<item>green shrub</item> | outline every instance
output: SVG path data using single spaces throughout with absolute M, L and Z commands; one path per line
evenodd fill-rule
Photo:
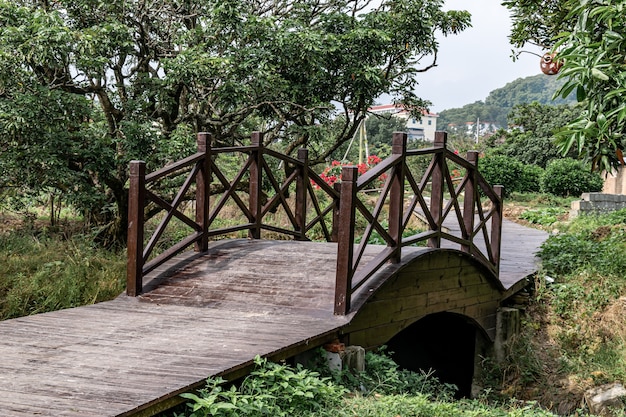
M 603 181 L 601 177 L 598 173 L 593 173 L 580 161 L 569 158 L 564 158 L 551 161 L 546 168 L 542 183 L 542 191 L 560 196 L 579 196 L 584 192 L 597 192 L 602 190 L 603 186 Z
M 545 172 L 543 168 L 535 165 L 526 165 L 522 164 L 522 171 L 519 185 L 517 189 L 512 191 L 521 192 L 539 192 L 541 188 L 541 183 Z
M 422 394 L 428 396 L 432 399 L 447 400 L 452 399 L 457 389 L 454 385 L 441 383 L 438 379 L 429 373 L 417 372 L 401 369 L 388 354 L 384 346 L 376 351 L 367 351 L 365 358 L 366 366 L 364 372 L 342 371 L 330 371 L 322 357 L 317 368 L 321 374 L 333 377 L 337 383 L 352 391 L 367 395 L 373 394 L 380 395 L 407 395 Z
M 527 221 L 530 223 L 545 226 L 551 225 L 559 220 L 559 216 L 564 215 L 567 211 L 567 209 L 560 207 L 545 207 L 547 208 L 534 209 L 528 210 L 522 213 L 519 218 Z
M 482 158 L 479 163 L 479 170 L 487 182 L 492 185 L 500 185 L 504 186 L 504 195 L 507 196 L 516 191 L 521 191 L 523 174 L 524 170 L 524 165 L 515 159 L 501 155 L 495 155 Z
M 239 416 L 350 417 L 428 416 L 433 417 L 478 416 L 491 417 L 550 417 L 554 414 L 542 410 L 536 403 L 511 400 L 508 404 L 490 405 L 478 400 L 452 401 L 449 395 L 440 393 L 450 389 L 437 383 L 435 379 L 421 374 L 398 370 L 398 366 L 383 352 L 366 354 L 366 371 L 353 375 L 355 379 L 348 380 L 349 371 L 333 374 L 352 387 L 351 394 L 340 384 L 333 383 L 330 377 L 323 377 L 318 372 L 272 363 L 258 357 L 254 360 L 258 367 L 238 386 L 225 387 L 225 381 L 219 377 L 207 380 L 208 385 L 197 394 L 182 394 L 188 401 L 188 412 L 174 415 L 178 417 L 204 417 L 208 416 L 231 417 Z M 327 367 L 322 372 L 330 372 Z M 426 392 L 420 392 L 424 387 Z
M 192 414 L 177 414 L 177 416 L 201 417 L 210 416 L 270 416 L 274 417 L 309 416 L 321 414 L 324 410 L 339 407 L 346 390 L 332 382 L 331 378 L 323 378 L 316 372 L 304 369 L 300 365 L 295 368 L 282 364 L 273 363 L 257 356 L 255 359 L 256 369 L 247 376 L 239 387 L 231 386 L 228 390 L 223 387 L 225 381 L 221 378 L 208 378 L 206 387 L 200 390 L 198 395 L 187 393 L 180 396 L 192 401 L 187 404 Z

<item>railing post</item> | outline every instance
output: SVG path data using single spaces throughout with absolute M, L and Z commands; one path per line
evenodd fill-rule
M 504 187 L 501 185 L 495 185 L 493 188 L 495 193 L 498 198 L 498 208 L 494 212 L 492 216 L 491 233 L 491 250 L 493 258 L 495 262 L 496 272 L 499 274 L 501 242 L 503 211 L 503 203 Z
M 130 166 L 128 202 L 128 209 L 127 260 L 127 285 L 126 292 L 128 296 L 134 297 L 142 293 L 143 265 L 144 261 L 143 256 L 144 210 L 145 202 L 145 175 L 146 165 L 144 161 L 131 161 Z
M 306 218 L 307 212 L 306 208 L 307 204 L 308 176 L 308 150 L 304 148 L 300 148 L 298 151 L 298 159 L 302 164 L 302 166 L 298 168 L 300 171 L 296 181 L 296 195 L 295 216 L 299 233 L 296 240 L 306 240 Z
M 399 263 L 401 259 L 403 213 L 404 199 L 404 170 L 406 155 L 407 134 L 402 132 L 394 132 L 392 142 L 392 155 L 402 155 L 402 162 L 396 165 L 393 170 L 390 186 L 389 201 L 389 217 L 388 222 L 390 235 L 394 241 L 395 248 L 394 255 L 390 258 L 390 262 L 395 263 Z
M 351 166 L 342 168 L 342 176 L 339 213 L 337 262 L 335 296 L 334 315 L 344 315 L 348 313 L 350 309 L 352 278 L 353 275 L 354 235 L 356 188 L 356 184 L 358 173 L 357 167 Z
M 433 168 L 432 177 L 430 209 L 432 217 L 438 228 L 436 237 L 429 239 L 428 244 L 429 247 L 439 248 L 441 245 L 441 225 L 443 210 L 444 171 L 445 157 L 445 153 L 444 151 L 447 145 L 447 132 L 437 131 L 435 134 L 434 147 L 442 150 L 435 153 L 435 164 Z
M 333 210 L 331 237 L 331 242 L 338 242 L 339 228 L 339 215 L 341 202 L 340 198 L 335 201 L 335 204 Z M 341 191 L 341 183 L 337 183 L 332 184 L 334 189 L 339 195 Z
M 251 145 L 256 148 L 252 152 L 252 163 L 250 167 L 249 190 L 249 206 L 252 217 L 249 221 L 254 224 L 249 230 L 249 237 L 253 239 L 260 239 L 261 235 L 261 226 L 262 222 L 261 215 L 261 197 L 262 183 L 263 143 L 263 135 L 259 132 L 253 132 L 251 138 Z
M 208 250 L 209 208 L 210 189 L 211 177 L 211 134 L 203 132 L 197 134 L 197 142 L 198 152 L 204 154 L 204 158 L 200 162 L 200 169 L 196 177 L 196 221 L 201 227 L 202 238 L 194 244 L 196 252 L 205 252 Z
M 464 189 L 464 199 L 463 218 L 465 231 L 462 235 L 462 239 L 469 240 L 473 234 L 474 224 L 474 213 L 476 201 L 476 174 L 478 167 L 478 151 L 467 151 L 467 159 L 473 168 L 467 172 L 468 179 Z M 469 244 L 464 244 L 461 246 L 461 250 L 467 253 L 471 253 L 471 243 Z

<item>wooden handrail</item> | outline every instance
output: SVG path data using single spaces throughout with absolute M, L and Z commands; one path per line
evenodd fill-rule
M 135 297 L 142 292 L 142 276 L 193 244 L 196 251 L 207 251 L 209 238 L 247 230 L 249 238 L 260 239 L 264 232 L 280 233 L 298 240 L 306 240 L 311 228 L 319 225 L 326 241 L 337 241 L 338 246 L 334 313 L 340 315 L 350 313 L 352 297 L 387 263 L 401 262 L 402 247 L 422 243 L 435 248 L 441 247 L 444 242 L 450 242 L 483 263 L 497 275 L 499 267 L 502 212 L 502 187 L 490 187 L 479 172 L 477 152 L 469 152 L 466 159 L 447 149 L 447 135 L 438 131 L 432 148 L 407 151 L 407 134 L 394 132 L 391 155 L 359 178 L 357 167 L 343 167 L 342 182 L 331 187 L 310 167 L 307 149 L 300 149 L 296 159 L 264 147 L 262 134 L 253 132 L 250 145 L 240 147 L 210 148 L 211 136 L 202 132 L 198 136 L 198 153 L 147 175 L 144 161 L 132 161 L 130 169 L 127 294 Z M 155 257 L 148 259 L 168 223 L 174 217 L 192 229 L 192 233 Z M 148 188 L 157 181 L 187 172 L 187 178 L 171 203 Z M 144 211 L 149 201 L 166 212 L 162 221 L 144 246 Z M 225 226 L 213 226 L 230 199 L 243 217 L 242 223 Z M 218 163 L 219 155 L 242 155 L 243 163 L 237 173 L 228 175 Z M 373 209 L 360 199 L 362 190 L 371 190 L 374 183 L 387 176 Z M 409 221 L 417 211 L 423 216 L 427 230 L 404 238 Z M 372 249 L 368 242 L 375 231 L 387 244 L 365 263 L 366 248 Z M 180 207 L 195 183 L 195 218 L 191 219 Z M 267 221 L 270 213 L 282 208 L 290 226 L 272 224 Z M 431 157 L 425 172 L 413 172 L 409 159 Z M 355 222 L 358 215 L 367 221 L 362 235 L 356 237 Z M 211 178 L 223 191 L 221 196 L 211 201 Z M 286 175 L 279 177 L 270 160 L 285 168 Z M 453 180 L 451 173 L 453 169 L 466 172 L 460 180 Z M 325 194 L 330 202 L 324 205 L 316 195 L 321 192 Z M 488 199 L 489 207 L 483 207 L 481 197 Z M 238 194 L 243 191 L 248 194 L 248 202 Z M 413 194 L 406 205 L 405 193 Z M 451 224 L 458 233 L 445 229 Z M 332 214 L 332 226 L 325 219 Z
M 130 166 L 129 205 L 129 216 L 127 246 L 127 295 L 134 296 L 141 294 L 143 287 L 142 280 L 144 275 L 178 254 L 191 245 L 195 245 L 197 251 L 206 251 L 208 246 L 208 216 L 210 173 L 210 135 L 201 132 L 197 137 L 198 153 L 149 174 L 145 172 L 145 161 L 131 161 Z M 172 218 L 177 218 L 192 228 L 194 232 L 150 260 L 149 258 L 157 243 Z M 148 185 L 166 177 L 177 176 L 189 170 L 187 178 L 171 203 L 150 191 Z M 167 213 L 147 242 L 144 244 L 145 215 L 144 211 L 149 200 Z M 190 219 L 180 208 L 186 193 L 194 182 L 196 186 L 196 220 Z
M 134 296 L 141 294 L 143 276 L 193 244 L 196 251 L 203 252 L 208 249 L 208 239 L 236 232 L 247 230 L 250 238 L 257 239 L 262 238 L 262 231 L 283 234 L 299 240 L 306 240 L 308 232 L 319 224 L 327 241 L 333 240 L 332 227 L 326 224 L 326 218 L 338 205 L 339 193 L 323 181 L 309 166 L 306 150 L 300 150 L 296 159 L 263 147 L 263 136 L 256 131 L 251 138 L 251 145 L 239 147 L 211 148 L 210 134 L 198 133 L 198 152 L 190 156 L 149 174 L 145 174 L 145 162 L 133 161 L 130 166 L 127 295 Z M 192 229 L 191 233 L 156 256 L 151 256 L 170 221 L 175 218 Z M 148 188 L 161 180 L 182 175 L 188 175 L 172 202 Z M 235 175 L 229 178 L 218 165 L 213 157 L 234 153 L 244 155 L 246 160 Z M 149 203 L 164 211 L 165 216 L 145 244 L 144 237 L 145 224 L 144 211 Z M 233 201 L 244 219 L 243 223 L 222 227 L 210 227 L 218 220 L 229 200 Z M 294 169 L 285 179 L 279 179 L 268 163 L 268 158 L 274 158 Z M 266 223 L 269 213 L 281 207 L 289 219 L 290 227 Z M 211 206 L 211 177 L 224 189 L 222 194 Z M 195 200 L 195 219 L 190 218 L 182 209 L 183 202 L 190 199 Z M 324 206 L 318 199 L 311 183 L 316 185 L 329 196 L 330 203 Z M 238 194 L 246 180 L 248 199 L 246 203 Z M 272 196 L 265 198 L 263 186 L 271 183 Z M 295 186 L 295 207 L 290 207 L 291 201 L 287 196 Z M 313 219 L 308 218 L 307 208 L 309 201 L 313 207 Z M 187 196 L 195 183 L 195 197 Z
M 440 248 L 445 241 L 458 246 L 459 250 L 469 253 L 494 273 L 498 275 L 502 216 L 502 187 L 490 187 L 478 171 L 478 153 L 472 150 L 465 159 L 447 149 L 447 136 L 445 132 L 436 132 L 433 148 L 406 151 L 406 136 L 398 133 L 394 134 L 393 154 L 357 180 L 355 190 L 367 189 L 367 184 L 387 172 L 388 178 L 380 193 L 380 197 L 371 212 L 352 190 L 353 184 L 341 185 L 339 236 L 335 314 L 341 315 L 349 313 L 353 295 L 388 262 L 400 262 L 402 247 L 424 242 L 430 247 Z M 373 229 L 388 243 L 373 259 L 362 265 L 364 254 Z M 424 217 L 428 230 L 409 237 L 402 237 L 410 219 L 417 209 Z M 431 155 L 431 160 L 424 173 L 412 172 L 406 159 Z M 354 237 L 354 218 L 356 214 L 361 214 L 367 223 L 363 235 Z M 464 177 L 455 185 L 449 164 L 453 164 L 465 173 Z M 405 185 L 414 194 L 408 206 L 404 206 Z M 483 209 L 480 192 L 481 190 L 490 202 L 490 208 Z M 388 202 L 387 218 L 383 219 L 382 206 Z M 459 231 L 458 235 L 445 230 L 448 225 Z M 481 248 L 476 242 L 481 238 L 485 247 Z M 344 170 L 343 175 L 344 181 L 349 172 Z M 383 220 L 388 220 L 386 227 Z M 429 193 L 426 185 L 430 185 Z M 360 240 L 357 245 L 355 239 Z

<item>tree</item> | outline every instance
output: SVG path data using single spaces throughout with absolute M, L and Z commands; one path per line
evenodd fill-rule
M 512 43 L 517 46 L 543 39 L 542 45 L 552 47 L 563 64 L 559 76 L 566 81 L 558 93 L 562 97 L 575 93 L 584 110 L 581 115 L 559 134 L 558 141 L 561 151 L 565 153 L 574 148 L 580 157 L 590 162 L 593 170 L 611 170 L 619 165 L 623 165 L 624 135 L 626 119 L 626 103 L 621 99 L 626 90 L 626 72 L 623 65 L 626 57 L 626 39 L 624 35 L 626 27 L 625 0 L 589 0 L 583 1 L 559 0 L 535 4 L 529 1 L 506 1 L 506 5 L 514 11 L 513 16 L 516 28 L 511 37 Z M 521 26 L 526 26 L 528 30 L 522 30 Z
M 568 126 L 559 136 L 560 149 L 565 152 L 572 148 L 577 149 L 581 157 L 591 162 L 593 170 L 604 170 L 609 171 L 620 165 L 624 165 L 623 152 L 625 144 L 626 120 L 626 104 L 623 99 L 626 88 L 626 72 L 624 65 L 626 58 L 626 16 L 624 12 L 626 1 L 590 1 L 573 8 L 570 16 L 579 16 L 576 25 L 571 32 L 563 34 L 556 47 L 561 49 L 558 56 L 565 62 L 560 75 L 567 80 L 559 92 L 563 97 L 574 91 L 584 110 L 580 117 Z
M 573 26 L 575 22 L 575 17 L 570 15 L 571 5 L 571 0 L 548 0 L 540 2 L 532 0 L 505 0 L 502 4 L 510 10 L 513 23 L 510 38 L 511 44 L 517 48 L 521 48 L 528 43 L 550 49 L 555 43 L 555 37 L 560 33 L 564 31 L 569 31 Z
M 418 114 L 428 103 L 414 94 L 418 74 L 435 66 L 438 46 L 434 33 L 455 34 L 469 26 L 469 13 L 461 11 L 442 11 L 442 0 L 386 0 L 376 5 L 366 0 L 281 0 L 129 0 L 0 0 L 0 145 L 3 167 L 10 167 L 11 175 L 0 174 L 0 188 L 24 188 L 19 166 L 38 167 L 32 178 L 54 171 L 53 179 L 28 181 L 35 192 L 42 183 L 63 189 L 87 210 L 101 215 L 100 222 L 114 221 L 122 237 L 125 230 L 127 164 L 132 159 L 144 159 L 156 167 L 192 150 L 193 132 L 207 131 L 213 134 L 214 146 L 243 142 L 252 129 L 264 131 L 268 145 L 281 138 L 285 153 L 293 153 L 298 147 L 309 145 L 318 151 L 312 155 L 313 162 L 322 161 L 352 136 L 376 97 L 386 93 Z M 328 139 L 320 131 L 332 134 Z
M 514 127 L 510 130 L 502 133 L 505 142 L 491 152 L 495 154 L 511 157 L 526 165 L 536 165 L 544 169 L 550 161 L 561 157 L 560 151 L 555 144 L 555 132 L 577 118 L 580 113 L 580 108 L 566 105 L 553 106 L 536 103 L 522 104 L 515 106 L 509 115 L 509 125 Z

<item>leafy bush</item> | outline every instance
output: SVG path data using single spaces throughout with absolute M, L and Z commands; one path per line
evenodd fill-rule
M 602 190 L 603 186 L 603 181 L 599 173 L 594 173 L 580 161 L 569 158 L 552 160 L 547 166 L 542 183 L 542 191 L 560 196 L 578 196 L 585 192 L 597 192 Z
M 525 192 L 540 192 L 542 180 L 545 172 L 543 168 L 535 165 L 526 165 L 522 164 L 522 171 L 519 185 L 517 189 L 512 191 Z
M 187 405 L 193 410 L 189 417 L 221 416 L 227 417 L 244 416 L 262 416 L 283 417 L 314 415 L 326 409 L 336 408 L 342 400 L 346 390 L 332 382 L 330 378 L 322 377 L 317 372 L 305 369 L 300 365 L 295 368 L 271 362 L 257 356 L 255 359 L 256 369 L 247 376 L 239 387 L 232 386 L 228 389 L 223 388 L 224 380 L 220 378 L 208 378 L 206 387 L 200 390 L 198 395 L 187 393 L 180 395 L 192 401 Z
M 342 385 L 331 382 L 331 378 L 322 376 L 318 372 L 268 362 L 264 359 L 256 358 L 257 369 L 248 376 L 239 387 L 224 388 L 225 381 L 220 378 L 208 379 L 208 385 L 198 394 L 181 394 L 191 401 L 187 404 L 192 414 L 175 414 L 176 417 L 199 417 L 214 416 L 225 417 L 246 416 L 259 417 L 263 416 L 354 417 L 422 416 L 431 417 L 481 416 L 488 417 L 552 417 L 551 413 L 540 409 L 535 403 L 512 401 L 508 404 L 493 406 L 477 400 L 451 401 L 449 387 L 442 386 L 429 376 L 401 370 L 383 351 L 368 353 L 366 357 L 367 371 L 352 375 L 348 372 L 333 373 L 333 377 L 353 388 L 350 396 Z M 322 373 L 331 373 L 327 367 L 321 368 Z M 374 395 L 363 396 L 363 390 Z
M 400 395 L 407 394 L 411 395 L 420 394 L 426 395 L 432 399 L 448 400 L 452 398 L 457 389 L 455 385 L 440 383 L 438 379 L 429 373 L 417 372 L 401 369 L 386 352 L 384 346 L 376 351 L 367 352 L 365 358 L 366 367 L 364 371 L 358 372 L 346 370 L 338 372 L 329 370 L 324 361 L 320 360 L 319 372 L 324 375 L 331 376 L 339 384 L 354 392 L 358 392 L 364 395 Z
M 506 196 L 515 191 L 521 191 L 524 168 L 523 164 L 515 159 L 506 156 L 498 155 L 484 157 L 479 163 L 479 170 L 487 182 L 492 185 L 500 185 L 504 186 L 504 195 Z

